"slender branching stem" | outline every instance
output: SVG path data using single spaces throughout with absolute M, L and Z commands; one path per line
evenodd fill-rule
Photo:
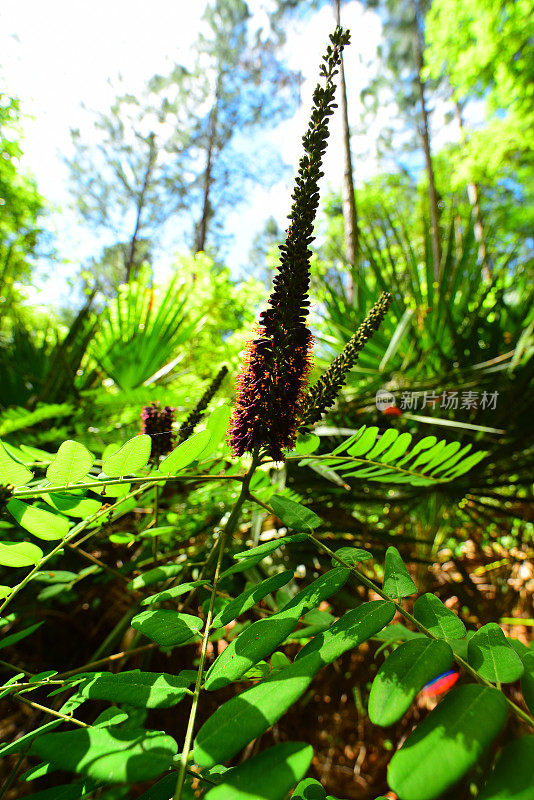
M 27 487 L 13 490 L 13 496 L 20 498 L 31 498 L 39 495 L 58 492 L 102 489 L 107 486 L 116 485 L 132 484 L 140 482 L 143 482 L 145 488 L 169 481 L 185 480 L 190 481 L 243 481 L 242 476 L 229 476 L 197 475 L 183 474 L 185 475 L 164 476 L 134 476 L 126 478 L 122 478 L 92 481 L 84 483 L 57 485 L 40 486 L 35 488 Z
M 236 530 L 239 520 L 242 507 L 249 495 L 249 487 L 251 479 L 259 462 L 258 454 L 254 452 L 250 468 L 244 477 L 240 493 L 226 524 L 215 546 L 218 552 L 211 596 L 202 639 L 201 653 L 190 713 L 183 747 L 174 800 L 181 800 L 182 796 L 185 778 L 187 772 L 189 755 L 191 749 L 195 722 L 202 683 L 207 650 L 213 616 L 213 611 L 224 552 L 226 543 Z
M 434 639 L 438 638 L 399 603 L 393 599 L 358 569 L 341 558 L 326 545 L 312 534 L 307 534 L 310 540 L 333 559 L 343 566 L 349 569 L 359 582 L 363 584 L 387 601 L 392 602 L 399 613 L 417 629 L 428 637 Z M 494 684 L 483 677 L 464 659 L 454 653 L 454 658 L 458 665 L 472 676 L 478 682 L 490 688 L 495 688 Z M 524 711 L 510 699 L 504 695 L 509 706 L 516 715 L 534 729 L 534 718 Z

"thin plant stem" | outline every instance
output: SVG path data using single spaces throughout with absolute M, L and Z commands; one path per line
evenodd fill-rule
M 349 569 L 358 581 L 362 583 L 384 599 L 393 603 L 398 612 L 416 628 L 430 638 L 434 639 L 438 638 L 399 603 L 388 595 L 370 579 L 353 566 L 340 557 L 312 534 L 308 534 L 308 538 L 312 541 L 321 549 L 343 566 Z M 479 683 L 491 688 L 496 688 L 493 684 L 484 678 L 466 661 L 458 655 L 454 653 L 454 660 Z M 534 728 L 534 718 L 525 712 L 504 694 L 507 703 L 516 715 L 530 726 Z
M 87 728 L 91 726 L 71 716 L 66 715 L 30 700 L 15 692 L 12 696 L 21 702 L 30 706 L 35 709 L 55 717 L 63 721 L 75 724 L 76 726 Z
M 30 498 L 38 495 L 56 492 L 61 492 L 85 490 L 101 488 L 111 485 L 131 484 L 138 482 L 145 482 L 149 488 L 152 485 L 164 482 L 177 480 L 200 481 L 241 481 L 243 476 L 221 476 L 199 475 L 184 475 L 168 476 L 162 475 L 160 476 L 135 476 L 127 478 L 101 480 L 83 483 L 49 486 L 43 487 L 15 489 L 13 492 L 14 497 Z
M 200 659 L 185 739 L 181 757 L 176 788 L 173 798 L 177 800 L 181 800 L 182 796 L 185 778 L 188 767 L 188 760 L 193 738 L 193 734 L 202 682 L 208 643 L 213 616 L 213 611 L 222 561 L 227 540 L 233 535 L 239 520 L 241 509 L 248 497 L 248 491 L 251 479 L 259 462 L 258 455 L 254 453 L 249 471 L 245 475 L 242 484 L 241 491 L 223 531 L 220 535 L 217 545 L 218 553 L 213 582 L 213 587 L 203 635 Z

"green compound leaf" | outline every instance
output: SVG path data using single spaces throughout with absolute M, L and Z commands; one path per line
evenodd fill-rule
M 299 742 L 287 742 L 268 749 L 224 774 L 222 783 L 206 792 L 206 800 L 276 800 L 283 800 L 292 786 L 302 778 L 309 768 L 313 755 L 312 746 Z
M 453 659 L 452 650 L 446 642 L 426 639 L 418 639 L 401 644 L 384 662 L 373 682 L 369 698 L 368 711 L 370 720 L 376 725 L 389 726 L 398 721 L 409 708 L 419 691 L 430 681 L 451 667 Z
M 47 470 L 46 475 L 47 479 L 53 484 L 60 485 L 66 485 L 78 482 L 89 473 L 95 461 L 95 457 L 84 445 L 72 440 L 67 440 L 61 444 L 57 453 Z
M 522 676 L 524 669 L 522 661 L 506 638 L 502 630 L 497 623 L 488 623 L 478 630 L 470 639 L 468 643 L 467 655 L 470 665 L 478 671 L 481 676 L 492 682 L 513 682 Z
M 364 603 L 346 613 L 325 631 L 314 637 L 298 654 L 296 658 L 297 661 L 313 653 L 317 653 L 323 664 L 330 663 L 339 657 L 348 650 L 358 646 L 379 632 L 393 619 L 396 610 L 394 604 L 388 601 L 379 600 Z
M 211 438 L 211 432 L 208 430 L 204 430 L 192 436 L 173 450 L 160 464 L 158 470 L 161 474 L 172 476 L 192 463 L 205 450 L 209 443 Z
M 462 621 L 433 594 L 429 593 L 423 595 L 415 601 L 413 613 L 417 620 L 429 630 L 437 637 L 441 639 L 462 639 L 466 634 L 466 629 Z
M 291 796 L 291 800 L 325 800 L 326 796 L 326 792 L 320 783 L 314 779 L 310 778 L 303 779 L 305 780 L 300 781 Z
M 223 610 L 216 615 L 213 621 L 213 627 L 220 627 L 226 625 L 235 619 L 261 600 L 268 595 L 280 589 L 292 580 L 294 576 L 293 570 L 286 570 L 251 587 L 243 592 L 236 598 L 228 603 Z
M 133 783 L 157 777 L 171 766 L 173 757 L 177 751 L 176 742 L 170 737 L 155 731 L 134 730 L 117 727 L 108 728 L 80 728 L 66 732 L 47 734 L 36 739 L 33 743 L 30 752 L 51 763 L 57 768 L 84 774 L 96 780 L 114 783 Z
M 388 781 L 392 790 L 404 800 L 434 800 L 460 780 L 476 763 L 504 726 L 507 716 L 507 703 L 502 693 L 496 689 L 474 684 L 454 688 L 408 737 L 401 749 L 394 754 L 388 769 Z
M 336 659 L 347 650 L 359 645 L 388 623 L 395 613 L 393 604 L 382 601 L 371 601 L 346 614 L 327 631 L 316 638 L 303 649 L 294 663 L 284 667 L 257 685 L 232 698 L 217 709 L 202 727 L 197 736 L 195 746 L 195 759 L 200 766 L 211 766 L 233 757 L 249 742 L 260 736 L 284 714 L 306 690 L 314 676 L 322 667 Z
M 207 672 L 204 688 L 209 691 L 216 690 L 240 678 L 257 662 L 264 659 L 280 645 L 295 628 L 300 617 L 312 608 L 317 607 L 324 600 L 339 590 L 345 583 L 350 573 L 348 569 L 339 568 L 331 570 L 318 578 L 294 597 L 277 613 L 267 618 L 258 620 L 245 630 L 220 654 Z
M 534 735 L 528 735 L 520 738 L 510 743 L 504 748 L 486 785 L 479 796 L 479 800 L 534 800 Z
M 149 435 L 145 434 L 141 434 L 132 438 L 123 445 L 119 450 L 112 454 L 103 461 L 102 468 L 103 473 L 110 478 L 122 478 L 126 475 L 130 475 L 136 472 L 145 466 L 148 462 L 150 456 L 151 446 L 151 440 Z
M 175 705 L 181 701 L 187 693 L 187 687 L 194 681 L 196 673 L 191 671 L 183 671 L 179 675 L 175 676 L 164 673 L 142 672 L 138 670 L 131 670 L 115 674 L 107 672 L 100 672 L 96 673 L 81 684 L 79 690 L 83 696 L 89 699 L 102 700 L 143 708 L 167 708 Z
M 396 547 L 390 546 L 386 552 L 385 560 L 383 589 L 385 593 L 395 598 L 401 598 L 409 596 L 417 592 L 417 588 L 409 574 Z
M 196 635 L 203 626 L 202 620 L 195 616 L 162 609 L 163 610 L 149 610 L 142 612 L 134 617 L 131 622 L 131 626 L 161 646 L 176 646 L 184 643 Z
M 15 459 L 10 455 L 0 440 L 0 485 L 19 487 L 28 483 L 34 475 L 26 466 Z
M 305 692 L 316 673 L 323 665 L 319 657 L 315 655 L 289 665 L 251 688 L 233 697 L 218 708 L 204 724 L 198 732 L 195 742 L 194 759 L 200 767 L 209 767 L 230 759 L 252 740 L 260 736 L 284 714 L 298 699 Z
M 128 588 L 132 590 L 138 590 L 163 581 L 176 576 L 183 570 L 183 564 L 169 564 L 153 568 L 131 580 L 128 585 Z
M 209 586 L 210 582 L 206 580 L 202 580 L 198 581 L 187 582 L 170 588 L 144 599 L 141 603 L 141 605 L 150 605 L 168 600 L 173 599 L 189 592 L 196 588 L 204 586 Z
M 373 559 L 373 555 L 368 551 L 360 548 L 348 547 L 342 547 L 335 551 L 336 556 L 349 564 L 353 565 Z M 332 565 L 337 566 L 339 562 L 332 558 Z
M 7 504 L 7 509 L 20 526 L 38 538 L 45 540 L 58 540 L 63 538 L 68 534 L 69 528 L 69 523 L 67 519 L 35 506 L 31 506 L 17 499 L 12 499 Z
M 20 543 L 4 542 L 0 542 L 0 565 L 15 568 L 33 566 L 40 562 L 43 557 L 43 551 L 37 546 L 31 543 L 25 542 Z
M 275 493 L 270 499 L 270 503 L 275 513 L 286 527 L 301 532 L 308 532 L 321 525 L 321 520 L 315 513 L 298 503 L 283 496 Z

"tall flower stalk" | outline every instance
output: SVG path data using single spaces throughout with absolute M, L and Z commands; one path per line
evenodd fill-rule
M 313 106 L 309 126 L 303 138 L 304 152 L 299 164 L 285 244 L 280 246 L 281 256 L 268 307 L 260 316 L 255 338 L 247 345 L 243 367 L 237 381 L 237 396 L 230 427 L 229 442 L 236 456 L 262 448 L 273 460 L 283 460 L 283 450 L 294 446 L 311 365 L 310 358 L 313 338 L 306 324 L 309 307 L 310 260 L 312 253 L 309 246 L 313 240 L 313 226 L 319 202 L 318 182 L 323 174 L 321 169 L 328 136 L 328 119 L 336 108 L 334 78 L 337 73 L 343 48 L 349 41 L 349 33 L 337 27 L 320 67 L 325 86 L 318 84 L 313 95 Z

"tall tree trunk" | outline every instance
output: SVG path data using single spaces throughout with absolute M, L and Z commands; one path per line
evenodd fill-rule
M 413 6 L 414 10 L 414 49 L 416 65 L 416 74 L 421 110 L 421 120 L 419 128 L 425 159 L 425 164 L 428 181 L 428 188 L 431 219 L 431 232 L 434 267 L 434 277 L 435 283 L 439 281 L 441 259 L 441 245 L 439 225 L 438 198 L 432 161 L 430 141 L 430 127 L 425 95 L 425 84 L 422 78 L 423 62 L 423 50 L 421 40 L 420 13 L 416 0 L 414 0 Z
M 208 127 L 208 137 L 206 155 L 206 164 L 204 172 L 203 189 L 203 198 L 201 215 L 196 227 L 195 237 L 194 252 L 197 253 L 205 250 L 206 239 L 211 212 L 210 196 L 212 183 L 213 157 L 216 135 L 218 108 L 218 90 L 216 93 L 214 104 L 210 112 Z
M 135 260 L 135 253 L 141 222 L 141 218 L 145 205 L 146 195 L 156 158 L 155 137 L 152 133 L 149 138 L 149 148 L 148 159 L 141 190 L 138 196 L 136 219 L 133 233 L 130 241 L 127 260 L 125 265 L 126 277 L 126 282 L 129 283 L 132 276 L 132 270 Z
M 467 192 L 472 211 L 473 221 L 474 227 L 473 228 L 475 240 L 478 246 L 478 261 L 480 265 L 484 282 L 491 283 L 491 269 L 488 257 L 485 240 L 482 216 L 479 201 L 479 191 L 476 183 L 473 181 L 468 183 L 467 188 Z M 462 140 L 464 147 L 467 143 L 467 138 L 465 132 L 463 116 L 461 107 L 458 101 L 454 101 L 458 123 Z
M 352 268 L 349 278 L 348 291 L 349 301 L 357 303 L 357 285 L 354 280 L 354 276 L 357 271 L 357 264 L 359 256 L 359 230 L 351 152 L 350 133 L 346 85 L 343 60 L 342 55 L 340 67 L 340 83 L 339 87 L 340 95 L 341 117 L 343 129 L 344 164 L 343 189 L 343 208 L 345 251 L 347 260 Z M 340 0 L 334 0 L 337 25 L 340 26 Z

